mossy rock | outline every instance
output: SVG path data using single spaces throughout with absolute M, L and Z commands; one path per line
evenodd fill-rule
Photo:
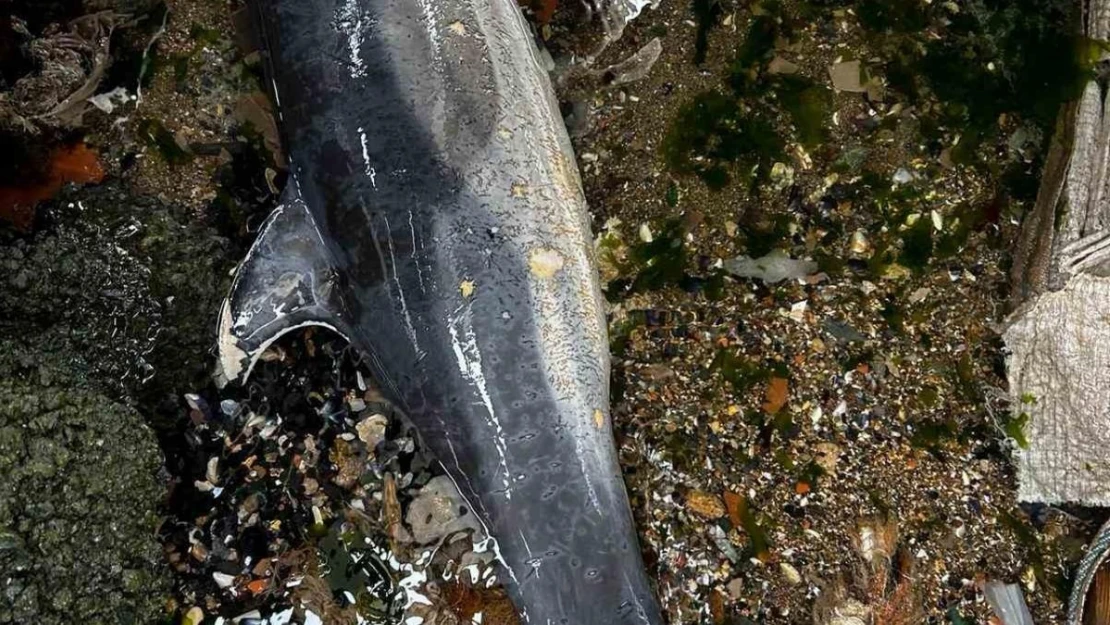
M 199 388 L 208 383 L 211 347 L 215 342 L 216 316 L 234 264 L 226 241 L 176 208 L 150 198 L 134 198 L 110 183 L 96 188 L 66 190 L 49 213 L 49 225 L 29 238 L 0 235 L 0 335 L 32 345 L 36 354 L 55 354 L 66 366 L 79 381 L 90 381 L 115 397 L 128 397 L 147 404 Z M 39 381 L 48 385 L 55 376 L 50 375 Z M 44 358 L 36 358 L 36 365 L 42 370 Z
M 155 534 L 159 520 L 157 509 L 165 491 L 158 475 L 163 461 L 153 436 L 137 412 L 87 388 L 53 386 L 45 387 L 7 376 L 0 384 L 0 569 L 4 583 L 0 592 L 0 623 L 147 623 L 162 620 L 170 585 L 168 574 Z

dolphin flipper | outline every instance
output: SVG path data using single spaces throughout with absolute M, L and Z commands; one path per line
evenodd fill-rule
M 220 317 L 218 335 L 219 361 L 216 379 L 220 386 L 246 378 L 262 353 L 275 341 L 289 331 L 311 325 L 325 326 L 347 337 L 348 333 L 343 313 L 345 309 L 338 287 L 338 277 L 328 251 L 295 181 L 291 180 L 282 194 L 281 201 L 267 220 L 246 257 L 237 268 L 230 295 L 224 302 Z

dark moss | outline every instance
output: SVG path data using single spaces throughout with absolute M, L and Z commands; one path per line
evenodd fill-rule
M 914 424 L 914 431 L 910 438 L 910 443 L 913 447 L 930 450 L 935 452 L 941 450 L 947 443 L 958 440 L 960 435 L 960 427 L 954 419 L 939 421 L 922 421 Z
M 901 234 L 902 246 L 900 257 L 900 263 L 908 268 L 918 271 L 924 270 L 932 257 L 934 249 L 933 226 L 931 219 L 927 216 L 922 216 Z
M 867 161 L 869 151 L 866 147 L 860 146 L 846 147 L 832 164 L 832 170 L 839 173 L 857 173 Z
M 678 187 L 675 183 L 671 182 L 668 186 L 666 191 L 665 200 L 669 207 L 674 208 L 678 205 L 680 196 Z
M 767 380 L 771 377 L 771 371 L 759 363 L 754 362 L 737 353 L 736 349 L 728 348 L 719 348 L 716 353 L 710 365 L 710 370 L 718 372 L 724 380 L 730 384 L 734 393 L 742 393 Z
M 931 408 L 936 406 L 939 398 L 939 394 L 936 388 L 932 387 L 928 387 L 921 390 L 917 395 L 917 401 L 925 408 Z
M 918 0 L 862 0 L 856 9 L 856 13 L 860 22 L 864 27 L 874 31 L 917 34 L 927 26 L 928 18 L 924 4 Z
M 199 45 L 210 45 L 218 43 L 225 38 L 222 32 L 214 28 L 210 28 L 199 23 L 195 23 L 190 26 L 189 34 L 190 38 Z
M 664 160 L 673 171 L 683 174 L 696 174 L 710 189 L 721 190 L 731 182 L 733 172 L 738 173 L 748 185 L 764 177 L 771 163 L 783 153 L 783 142 L 773 127 L 765 119 L 744 114 L 735 99 L 715 91 L 709 91 L 698 95 L 680 109 L 673 120 L 662 145 Z
M 1062 103 L 1076 98 L 1091 73 L 1091 45 L 1079 37 L 1077 5 L 1066 0 L 983 0 L 970 10 L 950 11 L 941 3 L 927 5 L 911 0 L 901 1 L 867 0 L 857 10 L 862 25 L 872 33 L 871 45 L 888 59 L 883 68 L 889 87 L 914 102 L 930 92 L 944 105 L 922 118 L 922 134 L 960 134 L 960 140 L 950 152 L 955 163 L 979 164 L 978 148 L 998 135 L 998 117 L 1005 113 L 1050 129 Z M 919 32 L 930 28 L 940 36 L 922 41 Z M 944 142 L 932 143 L 938 153 Z
M 613 356 L 618 358 L 624 356 L 630 341 L 632 332 L 636 329 L 643 326 L 645 322 L 645 313 L 641 310 L 633 310 L 628 312 L 626 319 L 620 323 L 610 325 L 610 351 Z
M 696 27 L 694 63 L 700 66 L 705 60 L 708 49 L 708 36 L 711 29 L 716 26 L 721 14 L 720 0 L 693 0 L 692 7 L 695 18 Z
M 194 158 L 193 154 L 180 146 L 175 137 L 159 120 L 147 119 L 140 123 L 139 132 L 147 141 L 171 167 L 181 165 L 189 162 Z
M 785 109 L 791 117 L 800 143 L 810 149 L 816 148 L 828 138 L 828 130 L 824 122 L 830 117 L 831 101 L 831 92 L 825 87 L 803 77 L 787 75 L 780 78 L 777 82 L 777 94 Z
M 0 548 L 0 570 L 4 571 L 4 593 L 0 594 L 0 622 L 54 625 L 73 623 L 151 623 L 165 617 L 164 607 L 170 586 L 160 547 L 153 538 L 159 521 L 157 506 L 164 492 L 157 476 L 162 461 L 152 435 L 135 411 L 88 389 L 41 385 L 38 379 L 26 379 L 10 369 L 0 376 L 0 533 L 13 548 Z M 0 347 L 6 355 L 23 348 L 4 342 Z M 27 362 L 38 356 L 25 352 L 19 360 Z
M 956 208 L 953 212 L 958 221 L 954 223 L 950 222 L 942 233 L 936 239 L 934 247 L 934 254 L 937 259 L 943 260 L 956 255 L 962 251 L 971 235 L 980 225 L 984 219 L 983 211 L 972 210 L 970 207 L 964 206 Z
M 659 232 L 655 234 L 650 242 L 639 242 L 629 249 L 629 260 L 637 269 L 637 273 L 627 290 L 634 292 L 652 290 L 679 283 L 686 274 L 687 262 L 687 254 L 684 242 L 685 231 L 679 220 L 671 220 L 663 225 Z
M 1018 547 L 1023 550 L 1033 570 L 1038 583 L 1051 590 L 1059 601 L 1066 601 L 1071 591 L 1072 581 L 1059 567 L 1053 566 L 1045 560 L 1043 543 L 1038 539 L 1039 532 L 1026 520 L 1011 512 L 1004 510 L 998 515 L 1003 528 L 1009 531 Z
M 766 85 L 764 79 L 764 70 L 767 62 L 772 58 L 775 41 L 783 32 L 781 20 L 771 15 L 761 15 L 754 18 L 746 33 L 744 40 L 730 69 L 729 84 L 738 95 L 757 95 L 766 91 Z
M 798 481 L 806 483 L 813 487 L 817 486 L 819 479 L 827 475 L 827 473 L 823 467 L 815 461 L 812 460 L 802 465 L 796 476 Z
M 747 255 L 753 258 L 761 257 L 778 248 L 782 247 L 789 242 L 790 234 L 791 217 L 786 214 L 777 214 L 764 221 L 757 218 L 747 218 L 738 226 L 743 237 Z
M 749 541 L 746 550 L 748 557 L 765 558 L 769 556 L 770 540 L 767 530 L 746 498 L 740 497 L 737 506 L 737 512 L 741 521 L 739 529 L 743 530 Z

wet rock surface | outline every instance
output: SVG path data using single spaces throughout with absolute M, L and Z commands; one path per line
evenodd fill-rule
M 47 385 L 37 378 L 26 378 L 8 363 L 0 364 L 0 536 L 0 571 L 4 571 L 0 600 L 0 623 L 153 622 L 162 618 L 170 589 L 170 578 L 155 536 L 165 484 L 161 453 L 140 415 L 132 408 L 63 379 Z M 7 342 L 0 342 L 0 347 L 24 368 L 36 357 Z

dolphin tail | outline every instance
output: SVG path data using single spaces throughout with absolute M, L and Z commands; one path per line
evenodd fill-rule
M 247 255 L 237 269 L 229 296 L 224 301 L 219 319 L 218 338 L 219 358 L 215 377 L 219 386 L 246 379 L 259 358 L 271 344 L 287 332 L 310 325 L 326 327 L 348 337 L 349 333 L 338 287 L 338 277 L 325 244 L 295 184 L 292 180 L 283 193 L 279 205 L 269 217 Z

